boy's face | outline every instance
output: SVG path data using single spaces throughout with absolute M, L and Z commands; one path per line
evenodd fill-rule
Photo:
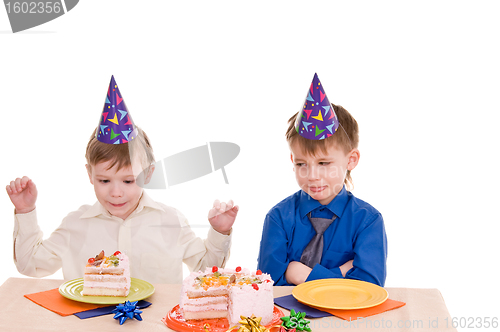
M 108 211 L 111 215 L 116 216 L 122 219 L 126 219 L 136 208 L 142 195 L 143 188 L 137 185 L 137 177 L 143 171 L 140 162 L 136 161 L 130 166 L 118 170 L 116 164 L 112 169 L 107 169 L 113 161 L 108 161 L 99 163 L 93 166 L 87 165 L 90 181 L 94 187 L 96 196 L 98 200 Z
M 328 153 L 324 153 L 320 150 L 313 156 L 309 154 L 303 154 L 299 142 L 295 141 L 291 147 L 291 155 L 297 182 L 302 190 L 309 194 L 312 198 L 318 201 L 323 205 L 329 204 L 341 190 L 343 186 L 347 170 L 352 170 L 357 164 L 360 156 L 358 150 L 354 149 L 347 154 L 342 150 L 334 146 L 328 147 Z

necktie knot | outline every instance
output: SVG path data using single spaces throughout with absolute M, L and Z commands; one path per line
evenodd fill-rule
M 322 255 L 323 249 L 323 234 L 326 230 L 336 218 L 335 214 L 332 219 L 320 218 L 312 218 L 309 212 L 308 217 L 311 223 L 317 234 L 311 240 L 304 250 L 301 257 L 301 262 L 306 265 L 312 268 L 315 266 L 313 265 L 320 263 Z
M 333 221 L 333 219 L 319 218 L 313 218 L 309 217 L 311 223 L 317 234 L 318 235 L 322 235 L 330 225 Z

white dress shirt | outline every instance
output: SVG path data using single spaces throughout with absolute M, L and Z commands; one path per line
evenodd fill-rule
M 93 257 L 103 250 L 108 257 L 118 250 L 128 255 L 130 262 L 131 276 L 153 283 L 161 283 L 178 284 L 182 282 L 182 262 L 186 263 L 190 271 L 200 270 L 208 266 L 224 267 L 229 255 L 231 243 L 231 235 L 222 235 L 210 227 L 207 239 L 203 240 L 195 236 L 184 215 L 174 208 L 155 202 L 144 191 L 137 208 L 124 220 L 112 215 L 97 201 L 93 206 L 84 205 L 64 218 L 60 226 L 45 241 L 37 222 L 36 210 L 25 214 L 15 214 L 14 245 L 14 258 L 16 266 L 20 273 L 34 277 L 44 277 L 52 274 L 62 267 L 64 278 L 68 280 L 83 277 L 84 268 L 89 258 Z

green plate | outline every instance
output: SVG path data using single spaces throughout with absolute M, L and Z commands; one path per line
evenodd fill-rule
M 99 304 L 116 304 L 123 303 L 126 301 L 136 301 L 144 299 L 152 295 L 155 290 L 153 285 L 141 279 L 131 278 L 131 288 L 127 297 L 103 296 L 82 296 L 83 284 L 83 278 L 80 278 L 72 280 L 66 282 L 59 287 L 59 293 L 63 296 L 71 300 L 88 303 Z

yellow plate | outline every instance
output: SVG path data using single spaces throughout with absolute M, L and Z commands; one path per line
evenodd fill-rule
M 129 294 L 127 297 L 103 296 L 84 296 L 81 294 L 83 289 L 83 278 L 78 278 L 64 283 L 59 288 L 59 292 L 62 296 L 75 301 L 97 304 L 116 304 L 123 303 L 126 301 L 136 301 L 144 299 L 152 295 L 155 290 L 153 285 L 141 279 L 131 278 L 131 286 Z
M 348 279 L 321 279 L 303 283 L 295 287 L 292 292 L 293 295 L 298 301 L 308 305 L 329 309 L 359 309 L 372 307 L 383 303 L 388 297 L 387 291 L 383 288 L 377 285 L 363 281 Z

